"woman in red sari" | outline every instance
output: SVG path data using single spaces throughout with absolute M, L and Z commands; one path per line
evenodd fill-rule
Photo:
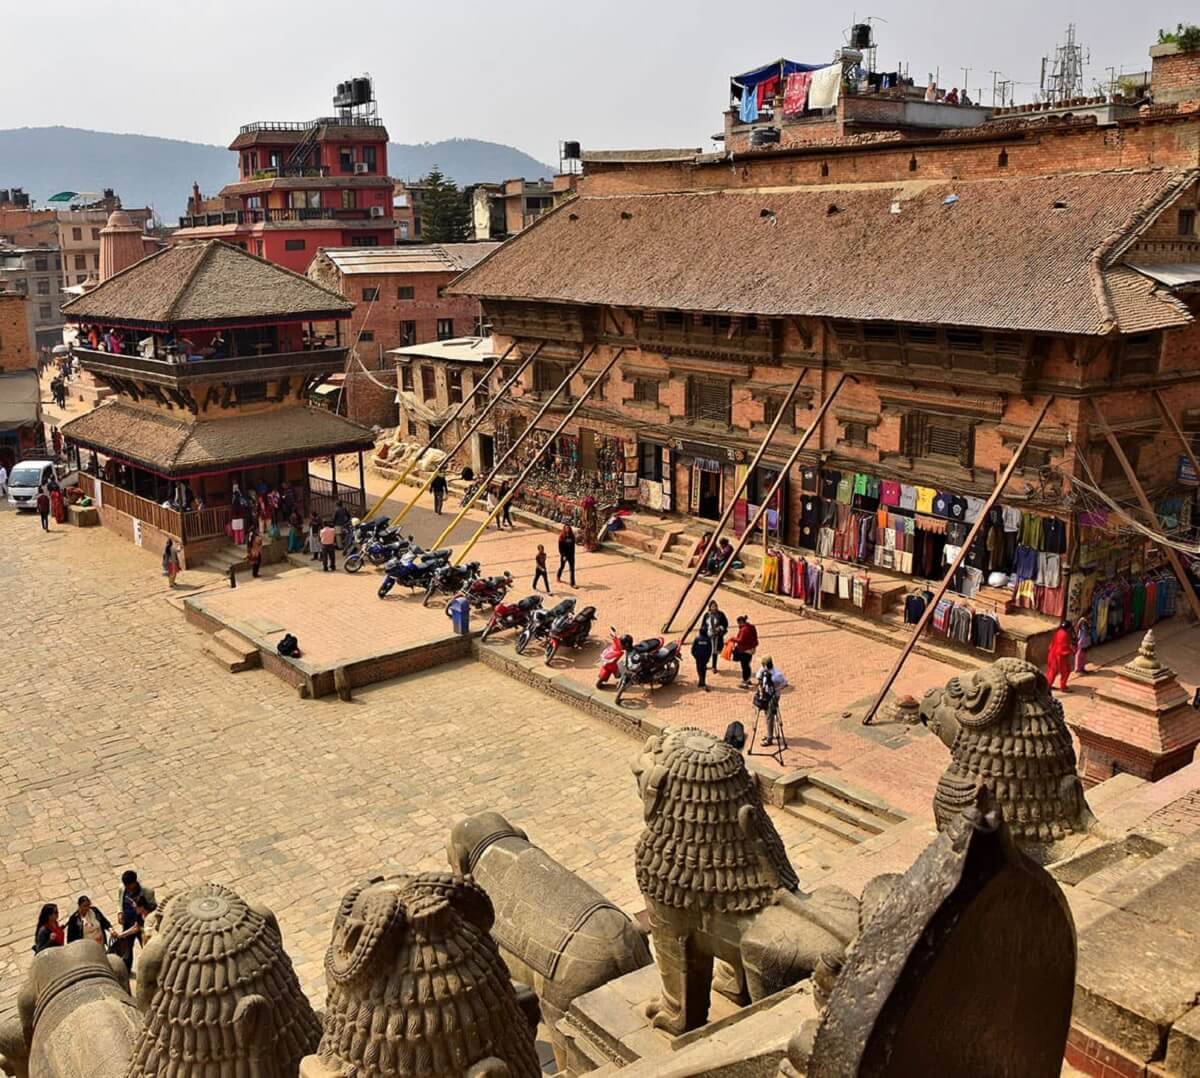
M 1068 691 L 1068 678 L 1075 650 L 1069 626 L 1066 622 L 1062 622 L 1054 634 L 1049 647 L 1046 676 L 1052 688 L 1058 679 L 1060 691 Z

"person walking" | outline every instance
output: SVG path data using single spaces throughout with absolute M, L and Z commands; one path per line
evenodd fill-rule
M 321 519 L 318 513 L 314 511 L 309 519 L 308 549 L 311 555 L 311 560 L 319 560 L 322 555 L 322 546 L 320 536 L 322 525 Z
M 8 469 L 0 462 L 0 498 L 6 497 L 8 492 L 7 488 L 8 484 Z
M 247 543 L 247 559 L 252 571 L 252 578 L 259 578 L 262 560 L 263 542 L 261 532 L 256 530 L 251 533 Z
M 552 594 L 549 582 L 547 567 L 547 557 L 545 549 L 542 544 L 538 544 L 535 559 L 535 571 L 533 579 L 533 586 L 536 592 L 539 579 L 544 582 L 547 595 Z
M 36 509 L 41 521 L 41 526 L 44 531 L 49 531 L 48 523 L 51 507 L 51 498 L 45 487 L 41 487 L 36 499 Z
M 66 503 L 61 488 L 56 478 L 51 477 L 47 485 L 47 489 L 50 500 L 52 514 L 56 523 L 63 524 L 67 520 Z
M 322 552 L 322 565 L 323 571 L 336 571 L 337 532 L 333 524 L 327 524 L 320 529 L 320 540 Z
M 64 945 L 64 930 L 58 921 L 59 912 L 56 904 L 49 903 L 42 906 L 39 915 L 35 932 L 33 951 L 36 954 L 51 947 L 59 947 Z
M 570 568 L 570 587 L 576 587 L 575 567 L 576 539 L 570 523 L 564 523 L 558 537 L 558 550 L 560 558 L 560 563 L 557 573 L 557 580 L 561 583 L 564 568 Z
M 496 513 L 499 503 L 495 491 L 489 486 L 486 493 L 485 505 L 489 520 L 493 519 L 497 530 L 502 530 L 503 525 L 500 515 Z
M 168 537 L 162 556 L 162 566 L 163 572 L 168 578 L 170 587 L 174 588 L 178 574 L 181 569 L 179 554 L 173 538 Z
M 1056 680 L 1059 681 L 1059 689 L 1063 692 L 1068 691 L 1068 679 L 1072 660 L 1076 649 L 1071 637 L 1070 627 L 1067 622 L 1063 621 L 1053 635 L 1048 651 L 1046 677 L 1052 689 Z
M 506 482 L 501 485 L 499 493 L 500 501 L 502 506 L 501 515 L 501 523 L 511 530 L 514 526 L 511 516 L 511 510 L 513 497 L 508 497 L 510 489 L 510 485 Z
M 712 642 L 712 670 L 716 672 L 718 659 L 724 644 L 728 629 L 728 618 L 720 609 L 715 599 L 709 602 L 702 624 Z
M 63 447 L 63 437 L 60 430 L 55 426 L 51 426 L 51 441 L 55 459 L 61 458 Z
M 448 484 L 443 471 L 439 469 L 432 480 L 430 488 L 433 498 L 435 515 L 441 516 L 443 512 L 443 504 L 448 488 Z
M 1086 673 L 1087 663 L 1087 650 L 1092 644 L 1090 620 L 1086 614 L 1077 619 L 1074 626 L 1075 636 L 1074 673 L 1081 674 Z
M 691 647 L 691 653 L 696 666 L 699 687 L 708 692 L 712 690 L 706 683 L 709 661 L 713 658 L 714 652 L 712 639 L 708 634 L 706 626 L 702 623 Z
M 746 615 L 739 615 L 736 620 L 737 628 L 733 641 L 734 645 L 732 658 L 740 664 L 742 679 L 739 687 L 745 689 L 751 688 L 751 660 L 758 645 L 758 636 L 757 631 Z
M 107 942 L 107 936 L 112 926 L 104 914 L 93 906 L 89 897 L 84 895 L 78 898 L 77 909 L 68 919 L 66 934 L 66 942 L 70 943 L 80 940 L 91 940 L 105 946 Z

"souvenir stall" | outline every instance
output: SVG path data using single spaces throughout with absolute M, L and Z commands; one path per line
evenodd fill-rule
M 619 438 L 598 435 L 591 431 L 582 431 L 577 435 L 564 433 L 549 441 L 549 431 L 534 430 L 518 455 L 521 459 L 512 469 L 517 472 L 544 447 L 546 452 L 513 497 L 516 506 L 552 520 L 569 522 L 581 528 L 586 525 L 589 509 L 604 517 L 620 504 L 624 493 L 625 443 Z

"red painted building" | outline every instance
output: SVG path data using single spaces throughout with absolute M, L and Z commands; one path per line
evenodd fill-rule
M 392 203 L 393 181 L 387 174 L 387 130 L 376 114 L 370 79 L 356 79 L 340 85 L 334 100 L 336 115 L 305 122 L 260 122 L 244 125 L 229 147 L 238 154 L 239 180 L 220 191 L 220 209 L 207 213 L 193 202 L 192 213 L 181 218 L 177 239 L 220 239 L 293 270 L 302 273 L 320 247 L 385 247 L 395 242 Z

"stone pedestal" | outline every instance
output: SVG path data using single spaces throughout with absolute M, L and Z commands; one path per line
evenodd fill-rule
M 1144 636 L 1137 656 L 1119 671 L 1116 677 L 1096 690 L 1096 702 L 1083 716 L 1068 723 L 1080 741 L 1080 772 L 1085 785 L 1091 786 L 1118 773 L 1129 773 L 1153 782 L 1189 764 L 1200 741 L 1200 712 L 1192 707 L 1187 691 L 1179 684 L 1175 672 L 1158 661 L 1153 629 Z

